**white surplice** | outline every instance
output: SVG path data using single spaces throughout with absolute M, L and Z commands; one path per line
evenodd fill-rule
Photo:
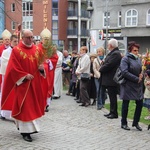
M 55 71 L 54 80 L 54 95 L 52 96 L 56 97 L 60 97 L 62 93 L 62 68 L 63 54 L 59 51 L 57 51 L 57 54 L 59 58 L 58 59 Z

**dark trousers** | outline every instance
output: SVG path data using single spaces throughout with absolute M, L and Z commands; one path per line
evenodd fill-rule
M 76 83 L 75 87 L 76 91 L 76 98 L 79 99 L 80 97 L 80 81 L 79 79 Z
M 117 106 L 117 98 L 118 88 L 115 86 L 107 86 L 106 89 L 107 87 L 108 94 L 110 101 L 110 112 L 111 114 L 116 116 L 117 117 L 118 117 Z
M 80 80 L 80 98 L 82 103 L 85 104 L 90 104 L 90 100 L 88 92 L 88 88 L 89 80 L 85 81 Z
M 136 105 L 135 112 L 134 111 L 133 125 L 137 125 L 140 119 L 142 109 L 143 105 L 143 100 L 137 100 L 135 101 Z M 122 117 L 121 121 L 122 125 L 127 125 L 127 123 L 128 109 L 130 100 L 123 100 L 122 105 Z

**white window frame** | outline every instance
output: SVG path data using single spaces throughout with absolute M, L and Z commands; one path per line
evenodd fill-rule
M 15 30 L 15 22 L 13 21 L 11 21 L 11 29 L 14 30 Z
M 106 13 L 108 13 L 108 26 L 109 28 L 110 26 L 110 12 L 104 12 L 103 15 L 103 26 L 104 28 L 108 27 L 105 25 L 106 23 Z
M 11 12 L 15 12 L 15 3 L 12 3 L 11 6 Z
M 135 9 L 130 9 L 126 11 L 125 16 L 125 26 L 128 27 L 133 27 L 137 26 L 138 22 L 138 11 Z M 130 10 L 131 11 L 131 15 L 129 16 L 127 16 L 127 14 Z M 134 25 L 133 22 L 134 17 L 136 19 L 136 23 Z M 130 24 L 126 24 L 128 23 L 127 19 L 130 19 Z M 133 11 L 137 12 L 136 13 L 136 15 L 133 15 Z
M 22 28 L 25 29 L 33 30 L 33 21 L 23 21 L 22 24 Z
M 121 11 L 119 11 L 118 14 L 118 27 L 121 27 L 121 19 L 122 19 L 121 15 Z
M 147 11 L 146 20 L 146 25 L 150 25 L 150 7 Z
M 33 2 L 32 1 L 30 2 L 23 2 L 22 5 L 23 6 L 22 9 L 23 16 L 33 16 Z M 32 9 L 30 9 L 31 7 L 32 5 Z

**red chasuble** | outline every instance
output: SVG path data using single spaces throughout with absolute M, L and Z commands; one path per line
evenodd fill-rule
M 43 62 L 46 73 L 46 77 L 47 78 L 43 79 L 42 85 L 43 83 L 42 87 L 43 85 L 43 89 L 45 92 L 48 87 L 47 96 L 48 98 L 52 96 L 53 89 L 54 83 L 54 76 L 56 65 L 57 65 L 58 57 L 57 53 L 56 53 L 51 57 L 46 59 L 44 63 Z M 54 69 L 50 70 L 48 60 L 50 60 L 52 62 L 53 68 Z M 42 45 L 42 44 L 41 42 L 38 46 L 41 50 L 45 51 L 45 50 Z
M 19 45 L 14 48 L 13 48 L 7 68 L 5 76 L 3 89 L 2 94 L 2 110 L 12 110 L 12 117 L 18 120 L 24 121 L 26 122 L 34 120 L 44 115 L 46 105 L 46 101 L 44 97 L 45 93 L 42 92 L 42 90 L 41 81 L 43 77 L 40 74 L 38 70 L 38 58 L 40 54 L 40 52 L 37 46 L 33 45 L 30 48 L 25 46 L 21 41 Z M 27 75 L 27 74 L 31 74 L 35 77 L 31 80 L 26 80 L 19 85 L 17 85 L 17 81 L 21 79 Z M 11 97 L 11 100 L 10 97 L 13 90 L 15 91 L 15 96 Z

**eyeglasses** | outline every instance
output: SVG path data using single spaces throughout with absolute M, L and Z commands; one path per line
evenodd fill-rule
M 139 52 L 139 50 L 132 50 L 135 52 Z
M 35 37 L 31 36 L 27 36 L 29 37 L 23 37 L 29 39 L 33 39 Z

